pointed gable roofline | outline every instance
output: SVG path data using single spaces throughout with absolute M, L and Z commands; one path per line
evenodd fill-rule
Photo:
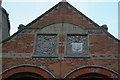
M 101 27 L 96 23 L 85 15 L 74 7 L 69 3 L 67 1 L 63 1 L 63 0 L 57 4 L 44 13 L 40 16 L 38 17 L 34 20 L 25 26 L 26 27 L 30 26 L 31 25 L 43 17 L 47 14 L 49 13 L 61 4 L 63 3 L 66 4 L 72 8 L 73 10 L 77 12 L 85 18 L 96 26 Z
M 68 5 L 69 6 L 75 11 L 81 15 L 93 24 L 96 26 L 94 27 L 97 27 L 101 29 L 103 29 L 103 31 L 109 35 L 111 35 L 109 36 L 120 42 L 120 40 L 116 38 L 108 32 L 106 31 L 100 26 L 92 20 L 85 15 L 74 7 L 70 4 L 68 2 L 62 1 L 60 2 L 51 8 L 40 16 L 38 17 L 34 20 L 25 26 L 23 26 L 25 27 L 19 30 L 10 37 L 7 39 L 3 41 L 2 42 L 2 43 L 9 40 L 10 39 L 22 31 L 27 28 L 29 28 L 29 26 L 33 24 L 38 21 L 38 20 L 42 18 L 47 14 L 49 13 L 57 7 L 62 4 L 63 4 L 63 3 Z M 48 24 L 47 23 L 47 25 L 48 25 Z

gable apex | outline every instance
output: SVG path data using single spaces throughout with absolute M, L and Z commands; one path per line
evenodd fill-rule
M 62 0 L 61 2 L 68 2 L 66 0 Z
M 96 26 L 100 26 L 87 17 L 82 13 L 70 4 L 67 2 L 60 2 L 53 7 L 40 16 L 29 24 L 27 26 L 35 27 L 39 27 L 44 26 L 47 24 L 47 25 L 53 23 L 55 23 L 58 22 L 56 23 L 61 22 L 68 22 L 83 26 L 83 27 L 88 28 L 96 28 Z M 61 0 L 64 1 L 66 0 Z
M 18 34 L 24 30 L 24 29 L 29 28 L 44 28 L 42 27 L 46 26 L 50 24 L 57 23 L 70 23 L 75 24 L 79 26 L 84 29 L 91 29 L 89 28 L 94 29 L 94 28 L 97 29 L 102 29 L 104 30 L 104 32 L 106 33 L 118 41 L 118 39 L 117 39 L 108 32 L 106 31 L 100 26 L 90 19 L 85 15 L 74 7 L 69 3 L 66 1 L 67 2 L 62 2 L 63 0 L 51 8 L 43 14 L 42 15 L 38 17 L 34 20 L 25 26 L 21 29 L 19 30 L 9 38 L 4 41 L 2 42 L 4 42 L 14 36 Z

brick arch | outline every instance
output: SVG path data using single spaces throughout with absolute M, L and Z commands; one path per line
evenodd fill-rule
M 74 79 L 80 76 L 87 74 L 98 74 L 103 75 L 109 78 L 116 79 L 114 80 L 119 80 L 118 77 L 119 79 L 119 74 L 118 73 L 111 70 L 107 68 L 99 66 L 87 66 L 79 68 L 78 68 L 70 72 L 65 76 L 65 80 L 68 79 Z
M 2 73 L 2 80 L 7 79 L 7 78 L 12 76 L 16 74 L 23 73 L 33 73 L 39 75 L 37 76 L 42 76 L 44 78 L 49 78 L 54 80 L 55 78 L 53 74 L 46 70 L 42 68 L 37 66 L 27 65 L 22 65 L 18 66 L 11 68 L 7 70 Z

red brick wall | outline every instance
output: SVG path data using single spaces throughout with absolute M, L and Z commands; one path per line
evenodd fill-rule
M 33 49 L 34 40 L 35 38 L 33 34 L 19 34 L 15 36 L 15 37 L 8 41 L 3 44 L 3 48 L 2 49 L 3 53 L 32 53 Z
M 62 78 L 68 73 L 72 70 L 77 68 L 80 67 L 88 65 L 97 65 L 106 67 L 111 69 L 117 72 L 120 72 L 118 68 L 118 60 L 116 59 L 92 59 L 92 58 L 89 60 L 35 60 L 31 58 L 4 58 L 3 56 L 3 71 L 14 66 L 25 64 L 29 64 L 38 66 L 43 67 L 51 72 L 57 77 L 59 78 L 62 77 Z M 40 20 L 40 19 L 30 26 L 34 27 L 38 27 L 55 22 L 68 22 L 73 23 L 79 25 L 83 25 L 80 27 L 89 28 L 93 28 L 96 26 L 93 24 L 89 24 L 88 20 L 83 20 L 83 16 L 81 16 L 76 12 L 75 12 L 65 4 L 60 4 L 58 8 L 56 8 L 47 15 L 49 16 L 44 16 L 42 20 Z M 7 54 L 16 53 L 33 53 L 35 41 L 35 34 L 19 34 L 19 33 L 17 34 L 9 40 L 3 43 L 3 48 L 2 48 L 3 53 L 9 53 Z M 107 34 L 99 35 L 91 34 L 88 39 L 89 45 L 89 54 L 117 54 L 119 50 L 118 49 L 118 41 L 115 39 L 111 37 Z M 64 48 L 62 47 L 60 47 L 60 51 L 58 52 L 62 53 L 64 52 Z M 64 38 L 60 36 L 60 42 L 63 42 L 64 40 Z M 120 48 L 120 45 L 119 46 Z
M 90 35 L 89 37 L 89 41 L 91 45 L 90 46 L 90 53 L 95 54 L 115 54 L 116 53 L 117 55 L 118 51 L 120 51 L 120 49 L 118 47 L 118 42 L 114 39 L 109 36 L 110 35 L 105 34 L 103 35 Z
M 57 77 L 59 78 L 62 77 L 62 78 L 71 71 L 77 68 L 88 65 L 96 65 L 103 66 L 107 68 L 111 69 L 115 71 L 118 71 L 119 70 L 117 66 L 118 66 L 118 63 L 115 63 L 119 61 L 118 60 L 114 60 L 110 59 L 106 60 L 106 61 L 102 59 L 92 60 L 85 60 L 87 61 L 83 60 L 36 60 L 28 58 L 4 58 L 3 61 L 3 70 L 10 68 L 14 66 L 26 64 L 29 64 L 39 66 L 44 68 L 48 70 L 52 73 Z

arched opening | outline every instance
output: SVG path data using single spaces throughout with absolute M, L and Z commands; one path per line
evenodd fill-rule
M 10 76 L 6 79 L 4 80 L 44 80 L 46 79 L 41 76 L 34 73 L 29 73 L 31 72 L 27 73 L 29 72 L 21 72 L 23 73 L 18 73 L 11 76 Z
M 81 79 L 84 80 L 104 80 L 100 78 L 84 78 L 86 79 Z M 78 80 L 80 80 L 79 78 Z
M 46 80 L 50 79 L 55 80 L 55 79 L 54 75 L 51 75 L 53 74 L 48 71 L 42 68 L 36 66 L 28 65 L 21 65 L 7 70 L 2 74 L 2 80 Z
M 38 80 L 40 79 L 29 77 L 24 77 L 22 78 L 17 78 L 13 80 Z
M 115 72 L 110 70 L 110 69 L 104 67 L 98 66 L 87 66 L 83 67 L 76 69 L 69 73 L 67 73 L 69 74 L 65 76 L 65 80 L 69 80 L 67 79 L 74 80 L 120 80 L 118 79 L 119 75 L 119 74 Z
M 95 73 L 89 73 L 87 74 L 81 75 L 74 79 L 75 80 L 114 80 L 104 75 Z

